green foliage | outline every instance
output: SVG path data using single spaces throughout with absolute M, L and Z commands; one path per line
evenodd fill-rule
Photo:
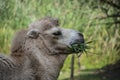
M 82 53 L 86 53 L 87 55 L 87 49 L 90 49 L 90 47 L 91 46 L 87 45 L 93 41 L 88 41 L 90 42 L 80 43 L 79 42 L 71 45 L 72 46 L 68 48 L 72 51 L 72 52 L 77 54 L 79 58 L 82 54 Z
M 107 18 L 104 17 L 108 16 L 101 10 L 99 2 L 95 2 L 94 0 L 50 0 L 0 0 L 0 46 L 0 52 L 9 53 L 11 53 L 9 51 L 13 35 L 15 34 L 15 31 L 20 29 L 27 28 L 30 23 L 40 18 L 45 16 L 49 16 L 56 17 L 60 19 L 61 25 L 62 27 L 75 29 L 80 31 L 83 33 L 86 40 L 87 41 L 94 41 L 91 45 L 91 47 L 88 53 L 91 53 L 87 55 L 87 56 L 83 54 L 81 58 L 81 65 L 83 65 L 87 68 L 99 68 L 105 65 L 110 63 L 114 63 L 116 60 L 120 59 L 120 46 L 120 30 L 119 26 L 120 24 L 112 24 L 112 21 L 113 23 L 115 19 L 111 18 Z M 68 71 L 69 73 L 70 61 L 71 57 L 68 57 L 66 61 L 63 69 L 62 72 Z M 110 14 L 114 13 L 116 11 L 112 8 L 107 12 Z M 76 56 L 76 59 L 75 68 L 78 69 L 78 65 L 77 64 L 78 59 Z M 106 4 L 105 6 L 102 7 L 106 7 Z M 106 19 L 100 19 L 103 18 L 104 18 Z M 118 25 L 118 27 L 115 26 Z

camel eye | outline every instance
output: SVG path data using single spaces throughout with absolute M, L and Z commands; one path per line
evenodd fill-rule
M 62 35 L 61 31 L 56 31 L 58 32 L 54 32 L 53 35 L 58 36 Z

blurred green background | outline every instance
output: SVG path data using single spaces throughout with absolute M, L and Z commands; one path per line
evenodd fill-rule
M 92 41 L 94 42 L 90 44 L 91 48 L 90 50 L 89 48 L 88 54 L 83 54 L 80 59 L 80 63 L 81 67 L 78 66 L 78 61 L 79 61 L 77 56 L 75 56 L 75 76 L 79 76 L 74 79 L 76 80 L 80 80 L 78 79 L 85 80 L 100 80 L 100 78 L 94 75 L 93 76 L 89 76 L 90 72 L 89 70 L 99 69 L 108 64 L 113 64 L 120 59 L 120 5 L 119 7 L 120 1 L 118 0 L 68 0 L 0 0 L 0 52 L 7 54 L 11 53 L 10 52 L 11 42 L 14 35 L 16 31 L 22 29 L 27 28 L 30 23 L 46 16 L 50 16 L 55 17 L 60 19 L 61 26 L 66 28 L 70 28 L 78 30 L 83 33 L 86 40 L 87 41 Z M 60 76 L 58 80 L 68 80 L 69 78 L 70 73 L 71 55 L 70 55 L 65 62 L 64 66 L 60 74 Z M 80 72 L 79 69 L 83 69 Z M 81 76 L 85 74 L 86 76 Z

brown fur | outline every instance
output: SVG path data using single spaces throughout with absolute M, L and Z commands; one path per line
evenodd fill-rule
M 29 29 L 23 30 L 21 30 L 17 32 L 15 37 L 14 37 L 11 49 L 11 53 L 9 57 L 4 56 L 0 56 L 0 80 L 57 80 L 57 78 L 65 60 L 67 56 L 70 51 L 66 45 L 59 43 L 58 42 L 59 37 L 51 35 L 53 34 L 51 33 L 48 34 L 49 30 L 54 27 L 58 27 L 59 25 L 59 23 L 57 19 L 51 18 L 49 17 L 35 22 L 30 25 L 29 24 Z M 36 29 L 38 30 L 33 30 Z M 59 31 L 59 28 L 58 29 Z

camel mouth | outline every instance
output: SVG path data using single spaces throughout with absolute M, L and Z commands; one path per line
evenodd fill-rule
M 87 42 L 78 42 L 71 44 L 71 46 L 69 48 L 73 54 L 74 53 L 78 54 L 81 53 L 87 53 L 87 50 L 90 49 L 89 43 L 91 43 L 91 41 Z

